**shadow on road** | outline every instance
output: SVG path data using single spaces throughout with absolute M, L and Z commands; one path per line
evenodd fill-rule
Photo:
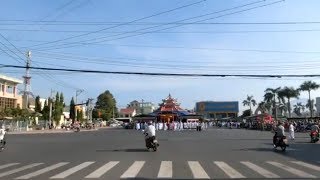
M 147 149 L 143 148 L 144 149 L 140 148 L 135 148 L 137 149 L 120 149 L 106 150 L 96 150 L 96 152 L 149 152 Z

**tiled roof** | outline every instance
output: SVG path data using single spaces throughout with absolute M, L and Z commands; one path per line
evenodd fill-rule
M 120 113 L 123 114 L 131 114 L 136 110 L 132 108 L 123 108 L 125 109 L 120 109 Z

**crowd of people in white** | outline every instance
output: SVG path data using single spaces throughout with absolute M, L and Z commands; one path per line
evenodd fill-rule
M 201 126 L 201 129 L 206 129 L 213 126 L 213 123 L 211 122 L 195 122 L 197 121 L 189 122 L 181 122 L 176 121 L 169 123 L 157 122 L 153 122 L 154 127 L 155 125 L 156 130 L 176 130 L 191 129 L 195 129 L 200 126 Z M 145 128 L 147 125 L 147 123 L 143 122 L 136 122 L 135 124 L 135 128 L 136 130 L 145 129 Z

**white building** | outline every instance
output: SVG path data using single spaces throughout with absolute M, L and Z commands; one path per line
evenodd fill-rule
M 0 109 L 3 109 L 7 107 L 11 108 L 18 107 L 16 106 L 22 107 L 22 96 L 18 95 L 18 91 L 17 88 L 18 84 L 20 84 L 24 81 L 10 77 L 4 76 L 5 75 L 0 75 Z
M 140 102 L 136 100 L 133 101 L 129 103 L 128 108 L 131 108 L 135 109 L 137 115 L 138 114 L 148 114 L 152 113 L 155 109 L 155 107 L 153 103 L 149 102 L 143 102 L 145 101 Z

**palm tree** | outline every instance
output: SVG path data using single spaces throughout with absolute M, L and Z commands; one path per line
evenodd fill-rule
M 309 100 L 308 101 L 310 105 L 312 105 L 309 107 L 311 118 L 313 115 L 313 103 L 310 103 L 311 101 L 311 96 L 310 94 L 311 90 L 315 90 L 319 88 L 320 86 L 320 85 L 315 82 L 309 81 L 305 81 L 302 85 L 301 83 L 299 90 L 302 91 L 307 91 L 309 96 Z
M 300 102 L 294 105 L 294 110 L 293 110 L 295 113 L 296 114 L 299 116 L 301 116 L 302 115 L 301 110 L 304 111 L 305 106 Z
M 312 107 L 312 111 L 310 111 L 310 113 L 313 112 L 314 108 L 313 110 L 314 104 L 314 100 L 309 101 L 306 105 L 306 109 L 307 108 L 311 109 Z M 311 103 L 310 104 L 310 102 L 311 102 Z
M 277 114 L 276 101 L 278 94 L 278 93 L 281 88 L 282 87 L 279 87 L 274 89 L 270 88 L 267 88 L 265 91 L 264 99 L 267 103 L 271 103 L 273 104 L 272 106 L 274 110 L 274 114 L 275 118 L 277 118 Z
M 253 98 L 253 96 L 251 96 L 247 95 L 247 99 L 243 101 L 243 106 L 249 106 L 250 108 L 250 116 L 252 113 L 252 106 L 256 106 L 257 103 L 256 102 Z
M 295 89 L 292 87 L 286 87 L 288 86 L 285 87 L 279 91 L 279 97 L 284 98 L 284 97 L 287 98 L 288 102 L 287 103 L 287 108 L 289 116 L 290 119 L 291 116 L 291 108 L 290 99 L 293 98 L 298 98 L 299 94 L 300 95 L 299 91 Z M 283 99 L 284 105 L 285 103 Z

